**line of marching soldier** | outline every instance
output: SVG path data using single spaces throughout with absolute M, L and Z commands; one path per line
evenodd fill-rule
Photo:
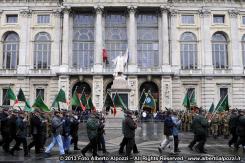
M 62 148 L 60 154 L 64 154 L 69 152 L 69 148 L 70 144 L 74 143 L 74 150 L 79 150 L 77 145 L 78 141 L 78 129 L 80 121 L 78 115 L 74 112 L 71 113 L 66 111 L 61 112 L 56 110 L 53 117 L 51 113 L 42 112 L 38 109 L 35 109 L 33 113 L 28 113 L 23 111 L 10 109 L 8 108 L 3 108 L 0 114 L 1 130 L 0 128 L 2 140 L 0 142 L 4 152 L 14 155 L 16 151 L 21 150 L 20 145 L 23 144 L 24 156 L 27 157 L 30 155 L 30 149 L 35 147 L 35 153 L 40 154 L 46 152 L 46 153 L 50 152 L 51 146 L 45 150 L 45 145 L 47 138 L 53 135 L 53 140 L 58 134 L 60 139 L 56 139 L 54 140 L 59 142 L 59 145 L 62 144 Z M 31 135 L 32 139 L 28 146 L 27 142 L 27 137 Z M 10 146 L 14 139 L 15 141 L 14 145 L 11 149 Z
M 211 135 L 216 139 L 220 136 L 224 136 L 225 139 L 228 139 L 231 134 L 231 138 L 228 143 L 228 144 L 230 148 L 233 144 L 236 150 L 238 150 L 240 144 L 241 145 L 242 145 L 244 150 L 245 144 L 245 121 L 244 110 L 232 109 L 232 110 L 214 114 L 210 113 L 205 112 L 207 111 L 202 111 L 202 115 L 204 115 L 204 118 L 209 122 L 207 128 L 206 126 L 207 132 L 206 137 L 207 135 L 207 137 Z M 196 112 L 192 111 L 186 111 L 184 112 L 180 111 L 179 116 L 179 117 L 182 121 L 182 126 L 181 128 L 183 132 L 193 131 L 193 121 L 197 115 Z
M 216 113 L 215 115 L 205 112 L 205 115 L 209 120 L 212 116 L 212 120 L 210 124 L 209 123 L 208 134 L 209 136 L 213 136 L 216 140 L 216 138 L 223 135 L 225 139 L 229 139 L 228 138 L 230 134 L 229 129 L 229 121 L 231 112 L 229 112 L 225 111 L 227 112 Z M 182 131 L 186 132 L 191 131 L 191 126 L 195 113 L 191 111 L 187 111 L 180 114 L 179 113 L 179 117 L 182 121 L 182 128 L 181 126 Z

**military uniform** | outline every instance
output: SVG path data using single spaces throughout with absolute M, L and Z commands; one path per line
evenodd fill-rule
M 192 113 L 188 113 L 187 118 L 188 116 L 188 130 L 186 131 L 191 131 L 191 126 L 193 118 L 193 114 Z
M 213 137 L 216 138 L 217 138 L 218 134 L 218 130 L 219 120 L 217 115 L 216 114 L 211 123 L 211 128 Z
M 224 121 L 222 120 L 224 120 L 223 117 L 223 113 L 219 113 L 221 114 L 218 114 L 218 136 L 224 135 L 223 134 Z
M 224 125 L 223 130 L 224 138 L 227 139 L 228 139 L 229 135 L 229 116 L 227 115 L 226 117 L 225 115 L 223 121 Z

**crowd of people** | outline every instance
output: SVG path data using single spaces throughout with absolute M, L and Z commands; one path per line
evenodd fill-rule
M 217 113 L 214 114 L 198 108 L 193 111 L 172 111 L 168 110 L 165 115 L 164 122 L 164 131 L 165 139 L 163 140 L 158 148 L 160 153 L 170 144 L 172 143 L 172 149 L 171 154 L 175 154 L 181 151 L 178 149 L 179 140 L 178 135 L 179 131 L 189 132 L 190 131 L 194 133 L 194 137 L 188 146 L 189 150 L 193 150 L 193 146 L 197 152 L 202 153 L 208 153 L 204 146 L 207 140 L 207 137 L 212 136 L 216 139 L 223 135 L 225 139 L 228 139 L 231 134 L 231 138 L 228 142 L 228 146 L 232 148 L 232 144 L 235 151 L 238 151 L 240 145 L 242 145 L 244 152 L 245 150 L 245 111 L 243 110 L 234 109 L 229 111 Z M 195 144 L 198 142 L 197 146 Z
M 86 156 L 87 151 L 91 151 L 93 156 L 98 156 L 98 150 L 102 150 L 103 154 L 108 154 L 106 147 L 104 135 L 105 135 L 105 122 L 106 120 L 103 114 L 94 110 L 88 112 L 66 111 L 68 110 L 59 111 L 55 111 L 52 113 L 43 112 L 37 108 L 31 113 L 5 108 L 3 108 L 0 114 L 1 130 L 0 128 L 2 138 L 0 144 L 4 152 L 15 155 L 15 152 L 21 150 L 20 145 L 23 144 L 24 157 L 30 156 L 30 150 L 35 146 L 35 153 L 38 154 L 44 153 L 45 157 L 49 157 L 53 147 L 58 144 L 60 155 L 71 154 L 70 146 L 74 144 L 74 150 L 80 150 L 78 146 L 78 132 L 80 122 L 86 123 L 87 133 L 89 142 L 81 151 L 81 155 Z M 225 139 L 231 137 L 228 143 L 228 145 L 238 151 L 239 146 L 245 147 L 245 118 L 244 111 L 235 109 L 225 112 L 213 114 L 200 109 L 185 111 L 167 110 L 161 113 L 163 118 L 162 122 L 164 126 L 164 132 L 165 138 L 160 144 L 158 149 L 161 154 L 165 148 L 171 146 L 171 154 L 175 154 L 181 152 L 178 146 L 179 144 L 179 132 L 194 132 L 194 137 L 188 146 L 191 151 L 194 148 L 197 152 L 204 153 L 208 152 L 204 147 L 208 136 L 212 136 L 216 139 L 223 135 Z M 144 111 L 140 117 L 137 111 L 136 113 L 126 109 L 122 123 L 122 130 L 123 138 L 119 148 L 119 154 L 125 154 L 130 157 L 132 153 L 139 153 L 135 140 L 135 132 L 137 128 L 137 125 L 142 118 Z M 46 141 L 51 136 L 51 143 L 45 147 Z M 29 136 L 33 136 L 31 142 L 27 141 Z M 15 145 L 11 149 L 10 147 L 11 143 Z

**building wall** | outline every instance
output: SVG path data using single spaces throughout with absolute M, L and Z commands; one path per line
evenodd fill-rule
M 0 81 L 0 88 L 5 88 L 9 86 L 13 87 L 16 93 L 21 86 L 28 99 L 33 102 L 35 98 L 35 89 L 40 87 L 44 88 L 46 97 L 45 101 L 50 106 L 59 88 L 63 88 L 66 92 L 68 98 L 72 96 L 72 87 L 79 81 L 87 82 L 91 86 L 93 100 L 97 108 L 102 108 L 107 86 L 112 80 L 112 69 L 107 69 L 106 65 L 102 62 L 102 49 L 104 45 L 104 40 L 106 36 L 104 33 L 104 13 L 109 8 L 122 8 L 127 14 L 127 23 L 128 45 L 130 53 L 130 58 L 125 73 L 128 77 L 129 86 L 133 89 L 130 95 L 129 107 L 136 110 L 138 106 L 137 102 L 140 96 L 139 89 L 142 83 L 149 80 L 155 83 L 159 89 L 159 105 L 161 110 L 167 107 L 178 108 L 182 107 L 183 98 L 188 88 L 195 88 L 196 103 L 208 109 L 213 101 L 216 105 L 220 97 L 220 88 L 228 88 L 229 102 L 231 106 L 245 109 L 245 93 L 244 86 L 245 82 L 244 67 L 242 52 L 241 39 L 245 32 L 245 24 L 242 23 L 242 19 L 245 14 L 245 2 L 232 0 L 205 2 L 207 1 L 187 1 L 137 0 L 133 1 L 123 0 L 102 0 L 98 1 L 90 0 L 64 0 L 62 4 L 57 0 L 34 1 L 28 1 L 28 7 L 25 1 L 14 1 L 0 0 Z M 152 68 L 147 68 L 143 69 L 137 66 L 137 29 L 135 17 L 139 10 L 146 10 L 149 9 L 158 10 L 159 28 L 159 66 Z M 73 47 L 72 43 L 73 39 L 73 17 L 76 9 L 89 9 L 95 16 L 95 35 L 94 65 L 89 69 L 74 69 L 72 66 Z M 51 62 L 50 69 L 34 69 L 33 62 L 34 38 L 38 32 L 47 32 L 51 37 Z M 195 34 L 197 40 L 198 54 L 197 52 L 198 64 L 197 69 L 181 69 L 180 46 L 180 37 L 185 32 L 191 32 Z M 20 37 L 19 60 L 19 64 L 17 69 L 3 69 L 3 41 L 5 34 L 10 31 L 15 31 Z M 228 43 L 228 63 L 229 67 L 226 69 L 214 69 L 212 62 L 212 51 L 211 40 L 213 33 L 222 31 L 227 35 Z M 37 24 L 37 16 L 41 14 L 50 14 L 50 23 L 46 24 Z M 195 23 L 190 25 L 181 23 L 181 15 L 194 15 Z M 213 14 L 225 15 L 225 23 L 217 25 L 213 23 Z M 18 14 L 18 23 L 14 24 L 10 24 L 6 23 L 6 15 L 11 14 Z

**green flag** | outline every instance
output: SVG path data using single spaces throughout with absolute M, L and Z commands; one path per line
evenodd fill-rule
M 58 102 L 61 102 L 66 103 L 67 101 L 66 102 L 66 97 L 65 93 L 63 89 L 60 89 L 60 90 L 57 96 L 56 95 L 56 99 L 54 99 Z
M 105 99 L 104 106 L 105 108 L 109 106 L 112 107 L 114 107 L 113 101 L 110 95 L 109 94 L 108 92 Z
M 120 96 L 116 93 L 114 97 L 114 101 L 113 101 L 115 106 L 118 107 L 120 107 L 124 110 L 128 109 L 127 108 Z
M 80 101 L 77 95 L 76 91 L 74 91 L 71 101 L 71 106 L 75 106 L 80 107 Z
M 17 100 L 17 99 L 12 89 L 9 87 L 7 91 L 7 93 L 6 98 L 12 100 Z
M 32 107 L 36 107 L 39 108 L 44 112 L 50 112 L 51 111 L 48 107 L 44 102 L 42 98 L 40 97 L 42 96 L 38 96 L 35 101 Z
M 83 91 L 81 98 L 81 102 L 83 106 L 87 106 L 88 105 L 88 101 L 87 100 L 84 92 Z
M 145 107 L 151 108 L 155 113 L 156 109 L 156 103 L 153 97 L 150 92 L 151 91 L 149 91 L 146 96 L 144 104 L 144 108 Z
M 21 88 L 20 87 L 17 97 L 18 101 L 21 101 L 26 102 L 26 99 L 24 94 Z
M 32 109 L 29 101 L 25 101 L 25 106 L 24 111 L 28 112 L 32 112 L 33 111 L 33 107 Z
M 190 105 L 191 106 L 196 106 L 196 102 L 194 92 L 194 90 L 193 90 L 190 95 L 189 97 Z
M 53 102 L 51 106 L 51 108 L 58 108 L 59 111 L 60 109 L 59 100 L 58 102 L 57 97 L 56 95 L 54 102 L 53 100 Z
M 210 107 L 208 112 L 211 113 L 215 112 L 214 111 L 214 103 L 212 103 Z
M 87 105 L 87 109 L 94 109 L 94 107 L 91 96 L 88 98 Z
M 217 112 L 222 112 L 230 110 L 229 109 L 228 95 L 227 95 L 219 101 L 222 101 L 220 102 L 219 103 L 216 108 L 217 110 Z
M 188 95 L 186 94 L 183 101 L 182 105 L 188 109 L 190 109 L 190 101 Z

